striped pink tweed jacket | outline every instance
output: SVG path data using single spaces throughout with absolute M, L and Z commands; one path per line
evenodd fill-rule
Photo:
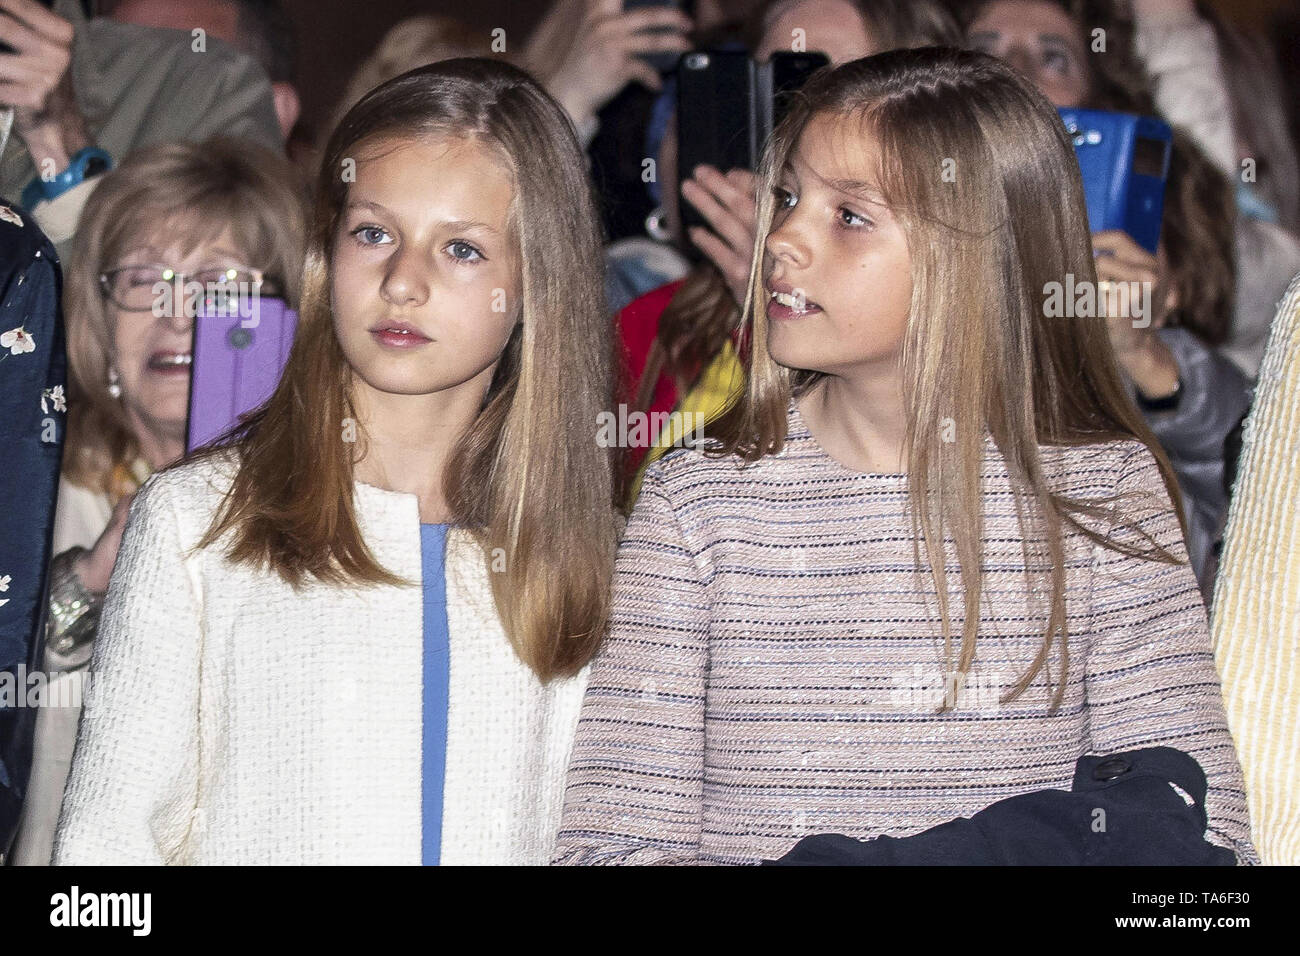
M 1031 581 L 1006 467 L 990 439 L 985 445 L 985 577 L 977 655 L 952 711 L 937 712 L 949 681 L 932 577 L 915 570 L 904 477 L 850 472 L 819 448 L 792 403 L 785 449 L 752 465 L 678 450 L 650 469 L 619 552 L 611 630 L 591 673 L 570 766 L 557 863 L 751 863 L 784 855 L 803 835 L 828 831 L 864 838 L 913 834 L 1013 795 L 1044 788 L 1069 789 L 1078 756 L 1161 744 L 1192 753 L 1208 776 L 1208 840 L 1234 850 L 1241 862 L 1255 862 L 1239 765 L 1225 719 L 1201 596 L 1191 568 L 1127 556 L 1068 530 L 1065 540 L 1069 659 L 1063 704 L 1053 715 L 1045 673 L 1009 704 L 1000 701 L 1041 648 L 1049 586 Z M 1045 466 L 1058 490 L 1087 499 L 1130 494 L 1126 507 L 1140 529 L 1185 560 L 1183 538 L 1152 454 L 1137 441 L 1043 450 Z M 1058 680 L 1065 663 L 1054 650 L 1049 671 Z M 1136 532 L 1119 527 L 1113 538 L 1136 542 Z

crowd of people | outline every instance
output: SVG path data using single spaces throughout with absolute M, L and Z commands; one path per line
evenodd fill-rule
M 0 520 L 0 671 L 47 675 L 40 707 L 0 706 L 0 856 L 12 863 L 1300 863 L 1300 534 L 1295 436 L 1300 397 L 1300 178 L 1285 85 L 1267 42 L 1192 0 L 759 0 L 737 21 L 702 3 L 623 8 L 622 0 L 555 0 L 525 43 L 498 53 L 491 32 L 439 13 L 397 23 L 356 71 L 318 138 L 303 135 L 293 22 L 275 0 L 0 1 L 0 312 L 0 378 L 24 509 Z M 157 292 L 180 277 L 253 286 L 297 313 L 295 342 L 272 395 L 213 442 L 187 450 L 195 312 Z M 703 48 L 826 54 L 765 143 L 757 169 L 679 168 L 678 77 L 654 64 Z M 1072 107 L 1162 118 L 1172 129 L 1159 245 L 1151 251 L 1122 229 L 1090 230 L 1079 165 L 1058 111 Z M 1148 289 L 1150 313 L 1053 314 L 1045 290 L 1067 278 L 1082 285 Z M 1104 800 L 1116 823 L 1102 839 L 1078 809 Z M 603 420 L 648 423 L 608 441 Z

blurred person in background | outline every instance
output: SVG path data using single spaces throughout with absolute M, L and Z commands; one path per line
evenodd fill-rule
M 1231 184 L 1194 141 L 1192 133 L 1171 120 L 1175 133 L 1165 196 L 1161 242 L 1154 256 L 1121 230 L 1098 231 L 1093 238 L 1099 283 L 1146 283 L 1153 291 L 1147 323 L 1135 322 L 1127 310 L 1109 319 L 1112 344 L 1138 408 L 1171 460 L 1183 494 L 1190 560 L 1206 597 L 1211 593 L 1214 553 L 1228 505 L 1224 488 L 1225 442 L 1250 404 L 1249 383 L 1239 369 L 1215 350 L 1228 336 L 1232 319 L 1235 266 L 1230 245 L 1236 218 Z M 964 12 L 968 44 L 1005 60 L 1033 82 L 1058 108 L 1078 107 L 1159 116 L 1151 79 L 1139 57 L 1134 21 L 1127 7 L 1110 0 L 992 0 L 968 5 Z M 1104 35 L 1104 48 L 1092 38 Z
M 135 148 L 167 140 L 202 140 L 215 135 L 237 136 L 274 149 L 283 148 L 283 135 L 276 112 L 276 97 L 262 67 L 252 58 L 214 37 L 206 39 L 204 56 L 194 56 L 192 35 L 171 29 L 156 29 L 94 15 L 96 3 L 56 0 L 52 11 L 34 0 L 0 1 L 0 39 L 16 52 L 0 55 L 0 104 L 15 107 L 14 132 L 0 160 L 0 194 L 19 198 L 57 247 L 64 261 L 83 207 L 104 173 Z
M 321 139 L 327 139 L 342 117 L 367 93 L 383 83 L 417 67 L 447 59 L 492 55 L 490 31 L 475 28 L 455 17 L 441 14 L 426 14 L 407 18 L 398 22 L 387 31 L 372 51 L 354 70 L 340 99 L 335 105 L 332 118 L 326 125 Z
M 203 142 L 159 144 L 137 152 L 109 174 L 87 204 L 67 274 L 66 308 L 70 378 L 68 434 L 59 484 L 52 546 L 50 609 L 45 654 L 48 669 L 67 677 L 89 665 L 101 606 L 113 570 L 131 498 L 149 474 L 179 459 L 185 450 L 193 318 L 186 307 L 159 310 L 157 284 L 178 277 L 203 283 L 234 275 L 233 282 L 262 282 L 258 294 L 296 301 L 305 228 L 304 200 L 292 168 L 282 156 L 242 140 L 216 139 Z M 43 708 L 38 718 L 31 787 L 14 854 L 17 864 L 47 865 L 73 749 L 80 707 Z
M 1211 54 L 1217 50 L 1221 70 L 1208 75 L 1224 84 L 1230 106 L 1231 162 L 1227 170 L 1235 185 L 1238 214 L 1235 247 L 1239 275 L 1233 320 L 1222 352 L 1252 378 L 1257 377 L 1277 303 L 1283 297 L 1292 277 L 1300 271 L 1300 164 L 1287 119 L 1287 106 L 1293 95 L 1281 77 L 1275 53 L 1265 37 L 1233 26 L 1203 3 L 1195 7 L 1202 17 L 1200 37 L 1208 23 L 1218 47 L 1203 42 L 1186 51 L 1188 61 L 1215 62 Z M 1194 105 L 1188 103 L 1188 112 L 1194 114 Z
M 634 82 L 656 92 L 662 88 L 662 77 L 643 57 L 658 53 L 679 54 L 690 48 L 687 35 L 694 23 L 683 11 L 671 6 L 649 6 L 625 11 L 622 0 L 556 0 L 527 41 L 519 64 L 536 76 L 569 114 L 584 146 L 589 145 L 598 125 L 596 113 L 628 84 Z
M 1219 348 L 1249 379 L 1255 377 L 1276 303 L 1300 266 L 1300 238 L 1297 234 L 1300 197 L 1296 152 L 1286 121 L 1287 91 L 1266 38 L 1235 28 L 1206 5 L 1187 0 L 1132 0 L 1131 6 L 1102 0 L 1047 3 L 1036 0 L 1004 0 L 996 3 L 967 4 L 967 20 L 980 19 L 980 48 L 996 42 L 1061 105 L 1096 104 L 1095 108 L 1151 113 L 1152 103 L 1170 124 L 1182 127 L 1234 190 L 1238 214 L 1223 234 L 1231 237 L 1239 274 L 1227 334 Z M 1096 39 L 1059 25 L 1066 21 L 1104 31 L 1105 49 L 1090 50 Z M 1084 92 L 1092 76 L 1098 83 Z
M 387 31 L 371 52 L 353 71 L 340 98 L 334 105 L 322 128 L 317 130 L 311 148 L 295 156 L 296 163 L 314 177 L 320 165 L 320 154 L 342 117 L 367 93 L 391 79 L 421 66 L 459 57 L 492 56 L 490 46 L 491 36 L 488 30 L 475 28 L 455 17 L 437 14 L 415 16 L 399 21 Z
M 282 135 L 288 141 L 301 113 L 301 101 L 295 82 L 297 50 L 293 24 L 280 0 L 111 0 L 105 4 L 110 18 L 116 22 L 190 32 L 201 27 L 209 37 L 215 37 L 254 59 L 264 70 L 271 83 L 275 111 Z
M 506 53 L 494 53 L 492 31 L 445 14 L 427 14 L 407 18 L 394 25 L 353 73 L 322 138 L 326 138 L 340 117 L 368 91 L 406 71 L 442 60 L 468 56 L 499 57 L 530 72 L 566 110 L 584 147 L 590 143 L 598 125 L 596 113 L 629 83 L 636 82 L 656 91 L 663 85 L 658 72 L 643 59 L 646 54 L 682 52 L 689 47 L 685 36 L 691 25 L 690 18 L 674 7 L 648 7 L 624 11 L 622 0 L 554 0 L 517 54 L 507 42 Z M 162 0 L 123 0 L 128 3 L 143 2 L 156 3 Z
M 600 126 L 598 113 L 630 84 L 671 99 L 673 88 L 646 58 L 658 54 L 674 58 L 692 47 L 689 34 L 696 22 L 684 10 L 671 6 L 649 6 L 625 10 L 622 0 L 557 0 L 528 39 L 520 64 L 537 76 L 569 113 L 584 147 L 591 148 Z M 622 238 L 606 246 L 606 300 L 612 314 L 636 297 L 684 274 L 689 265 L 677 251 L 655 237 Z M 703 18 L 697 22 L 718 22 L 724 12 L 712 4 L 683 4 Z M 643 175 L 644 167 L 637 161 L 637 176 Z M 603 195 L 606 206 L 618 200 Z M 665 170 L 658 170 L 658 179 L 664 181 Z

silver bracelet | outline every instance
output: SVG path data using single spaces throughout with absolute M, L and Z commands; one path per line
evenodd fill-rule
M 72 657 L 84 648 L 88 650 L 97 630 L 104 595 L 86 589 L 75 571 L 75 562 L 87 550 L 77 545 L 53 558 L 50 568 L 50 583 L 46 635 L 47 647 L 62 658 Z

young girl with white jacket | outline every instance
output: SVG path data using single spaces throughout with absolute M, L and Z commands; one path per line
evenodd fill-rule
M 134 502 L 102 616 L 92 680 L 55 844 L 55 863 L 477 864 L 546 862 L 557 830 L 563 778 L 589 660 L 604 629 L 616 534 L 608 456 L 578 423 L 595 422 L 608 390 L 599 229 L 581 154 L 564 113 L 524 72 L 490 60 L 453 60 L 412 71 L 375 89 L 342 119 L 323 156 L 296 342 L 280 384 L 267 403 L 210 448 L 150 479 Z

